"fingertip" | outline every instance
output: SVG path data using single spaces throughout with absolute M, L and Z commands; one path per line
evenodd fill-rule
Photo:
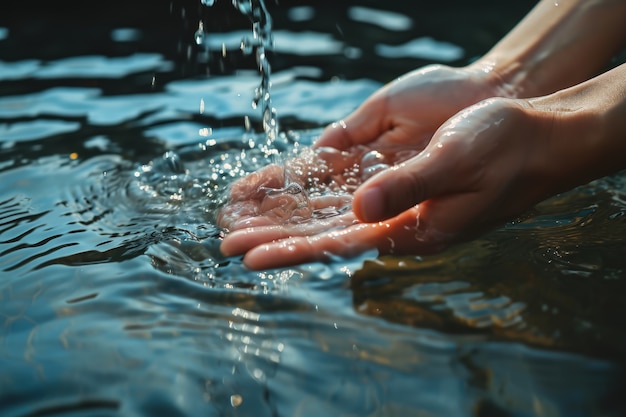
M 270 226 L 252 227 L 231 232 L 225 236 L 221 243 L 220 248 L 221 253 L 225 256 L 234 256 L 244 254 L 248 254 L 259 248 L 266 246 L 270 242 L 289 238 L 290 236 L 287 230 L 283 226 L 277 225 Z
M 285 267 L 319 261 L 326 261 L 328 253 L 325 246 L 329 242 L 323 239 L 319 241 L 314 238 L 302 236 L 281 239 L 268 243 L 255 246 L 248 251 L 243 258 L 243 262 L 246 267 L 252 270 L 260 270 Z
M 347 131 L 347 125 L 344 120 L 340 120 L 329 125 L 325 128 L 319 138 L 314 143 L 312 147 L 315 148 L 326 147 L 330 147 L 341 150 L 349 148 L 351 144 Z
M 311 260 L 309 255 L 298 251 L 296 247 L 294 238 L 286 241 L 278 243 L 269 243 L 260 245 L 253 248 L 246 253 L 243 259 L 243 263 L 248 269 L 255 270 L 261 270 L 288 266 L 305 263 Z
M 220 252 L 225 256 L 235 256 L 243 254 L 253 247 L 261 243 L 265 243 L 264 238 L 254 233 L 252 228 L 244 229 L 232 231 L 224 237 L 220 245 Z
M 355 193 L 353 204 L 353 209 L 354 213 L 359 220 L 368 223 L 384 220 L 386 211 L 385 203 L 386 199 L 384 190 L 378 185 L 366 186 Z
M 389 169 L 383 171 L 376 174 L 359 187 L 355 193 L 353 206 L 355 214 L 359 220 L 370 223 L 387 220 L 426 200 L 449 192 L 454 189 L 455 182 L 450 180 L 453 176 L 448 172 L 443 172 L 439 162 L 429 153 L 422 153 Z
M 242 261 L 245 267 L 251 270 L 258 270 L 267 269 L 269 266 L 269 262 L 271 260 L 270 253 L 270 248 L 269 244 L 263 244 L 252 249 L 245 254 Z
M 237 253 L 231 243 L 232 239 L 229 237 L 232 235 L 229 235 L 224 238 L 220 244 L 219 248 L 220 252 L 223 256 L 228 257 L 239 255 L 241 253 Z

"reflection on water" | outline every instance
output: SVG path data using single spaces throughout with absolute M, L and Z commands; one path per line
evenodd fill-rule
M 496 339 L 517 340 L 548 348 L 562 348 L 601 357 L 622 358 L 625 351 L 624 336 L 615 326 L 621 321 L 619 310 L 624 291 L 621 237 L 612 232 L 624 228 L 622 216 L 623 206 L 610 197 L 624 193 L 616 190 L 605 195 L 601 181 L 538 205 L 528 217 L 473 242 L 452 249 L 441 255 L 407 260 L 392 258 L 366 264 L 352 279 L 355 303 L 361 312 L 402 323 L 464 333 L 471 329 L 472 333 L 487 335 Z M 572 211 L 572 206 L 580 208 L 578 212 Z
M 76 22 L 54 8 L 0 15 L 0 220 L 0 408 L 2 416 L 92 415 L 251 416 L 622 416 L 626 408 L 621 391 L 626 375 L 624 232 L 626 228 L 626 186 L 623 175 L 606 178 L 544 202 L 526 216 L 486 236 L 434 257 L 377 257 L 372 252 L 356 259 L 253 273 L 245 269 L 238 258 L 224 258 L 218 250 L 222 231 L 214 225 L 215 213 L 225 197 L 229 183 L 265 163 L 265 156 L 254 146 L 263 140 L 261 116 L 250 105 L 260 80 L 254 64 L 229 46 L 250 25 L 226 0 L 207 10 L 194 7 L 178 3 L 155 9 L 154 20 L 145 21 L 145 9 L 108 10 Z M 479 6 L 424 6 L 418 15 L 400 0 L 368 5 L 331 2 L 271 5 L 276 27 L 272 103 L 279 111 L 284 132 L 275 143 L 284 154 L 310 144 L 324 125 L 344 116 L 384 82 L 431 59 L 462 63 L 489 47 L 533 2 L 512 6 L 479 1 L 488 11 L 478 13 Z M 216 31 L 207 37 L 208 52 L 198 48 L 193 38 L 200 16 Z

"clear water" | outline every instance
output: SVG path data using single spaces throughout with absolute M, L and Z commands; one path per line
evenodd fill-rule
M 254 109 L 259 108 L 262 118 L 263 130 L 267 139 L 257 145 L 267 156 L 280 154 L 273 144 L 279 133 L 277 110 L 272 106 L 271 91 L 271 65 L 268 55 L 273 49 L 274 43 L 273 38 L 272 19 L 263 0 L 232 0 L 233 6 L 249 19 L 251 26 L 251 33 L 242 37 L 240 43 L 240 51 L 245 55 L 254 55 L 261 80 L 260 85 L 256 88 L 252 104 Z M 205 35 L 204 23 L 201 19 L 195 35 L 196 43 L 206 51 L 210 51 L 204 41 Z M 215 2 L 202 0 L 201 4 L 209 7 L 213 6 Z M 222 52 L 223 58 L 227 54 L 225 44 L 222 42 Z
M 626 263 L 623 237 L 626 231 L 626 185 L 623 175 L 603 179 L 543 203 L 522 219 L 477 240 L 431 257 L 380 257 L 371 252 L 356 259 L 255 273 L 243 268 L 239 259 L 219 255 L 220 230 L 214 226 L 215 214 L 231 181 L 264 164 L 266 156 L 256 145 L 266 140 L 261 113 L 250 105 L 260 81 L 254 58 L 237 52 L 242 33 L 250 32 L 250 22 L 225 0 L 206 8 L 196 3 L 158 2 L 140 6 L 121 2 L 76 7 L 71 17 L 59 3 L 17 7 L 0 15 L 0 411 L 2 416 L 231 416 L 622 416 L 626 411 L 622 388 L 626 374 Z M 267 4 L 274 19 L 275 52 L 272 57 L 272 104 L 279 112 L 282 132 L 274 144 L 284 154 L 312 142 L 324 125 L 342 117 L 383 83 L 408 70 L 435 60 L 463 64 L 491 46 L 534 2 L 519 2 L 516 6 L 487 1 L 410 5 L 399 0 L 382 2 L 308 2 Z M 201 19 L 207 32 L 208 51 L 198 47 L 194 36 Z

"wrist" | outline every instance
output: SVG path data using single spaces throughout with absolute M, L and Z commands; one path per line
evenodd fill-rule
M 527 98 L 547 95 L 583 82 L 603 71 L 610 60 L 623 46 L 626 27 L 623 23 L 623 17 L 626 10 L 626 2 L 619 0 L 604 0 L 592 1 L 572 0 L 555 5 L 554 1 L 545 0 L 539 2 L 525 18 L 495 46 L 476 62 L 476 66 L 489 69 L 500 78 L 503 95 L 518 98 Z M 602 30 L 598 30 L 597 23 L 602 21 Z
M 620 71 L 598 77 L 582 84 L 545 96 L 527 100 L 532 109 L 537 112 L 544 121 L 542 130 L 547 133 L 543 139 L 545 143 L 543 160 L 547 175 L 556 179 L 567 188 L 583 184 L 592 180 L 615 173 L 626 167 L 626 120 L 623 116 L 626 111 L 626 82 L 621 80 L 626 74 L 626 66 Z
M 491 54 L 483 57 L 468 66 L 468 69 L 475 72 L 481 73 L 494 96 L 509 98 L 525 98 L 537 96 L 542 94 L 539 87 L 535 83 L 533 77 L 527 77 L 527 73 L 522 64 L 511 57 L 498 54 Z

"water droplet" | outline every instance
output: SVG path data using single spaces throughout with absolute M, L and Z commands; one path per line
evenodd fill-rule
M 271 105 L 270 87 L 271 67 L 266 51 L 273 49 L 272 20 L 262 0 L 232 0 L 232 5 L 249 18 L 252 23 L 252 37 L 244 37 L 241 41 L 240 47 L 243 54 L 248 55 L 255 53 L 259 72 L 261 76 L 261 83 L 255 90 L 255 95 L 252 102 L 253 109 L 261 108 L 263 127 L 267 137 L 266 145 L 264 150 L 266 155 L 272 155 L 277 153 L 273 146 L 273 142 L 278 136 L 279 128 L 277 112 Z
M 238 8 L 241 13 L 245 15 L 250 15 L 254 12 L 253 4 L 252 0 L 233 0 L 233 5 L 237 8 Z
M 244 55 L 251 55 L 253 51 L 254 45 L 254 44 L 250 39 L 249 37 L 244 37 L 241 42 L 240 48 L 241 50 Z
M 195 33 L 194 38 L 197 45 L 202 45 L 202 44 L 204 40 L 204 33 L 199 30 Z
M 194 35 L 194 38 L 197 45 L 202 45 L 204 41 L 204 30 L 203 23 L 201 20 L 199 23 L 199 26 L 197 30 Z
M 377 164 L 373 165 L 362 168 L 361 175 L 361 181 L 365 181 L 370 178 L 376 174 L 389 168 L 390 168 L 390 166 L 386 164 Z
M 369 152 L 365 153 L 361 159 L 361 167 L 367 167 L 383 163 L 385 163 L 385 156 L 379 152 L 374 150 Z
M 174 174 L 181 174 L 185 172 L 184 167 L 179 155 L 174 152 L 170 151 L 165 153 L 162 157 L 160 161 L 155 161 L 155 166 L 158 170 Z

